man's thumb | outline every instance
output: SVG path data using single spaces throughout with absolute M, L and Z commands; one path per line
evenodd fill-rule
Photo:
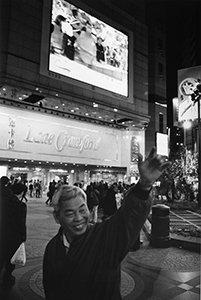
M 141 163 L 143 159 L 143 157 L 141 153 L 138 153 L 138 163 Z

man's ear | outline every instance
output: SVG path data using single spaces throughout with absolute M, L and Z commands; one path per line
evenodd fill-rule
M 56 222 L 56 223 L 60 224 L 58 216 L 58 212 L 54 211 L 53 212 L 53 216 Z
M 24 192 L 23 191 L 18 195 L 18 199 L 20 199 L 21 200 Z

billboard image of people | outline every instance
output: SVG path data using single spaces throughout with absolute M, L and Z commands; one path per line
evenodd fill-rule
M 50 42 L 49 65 L 49 71 L 102 88 L 119 94 L 128 97 L 128 35 L 93 16 L 86 11 L 67 1 L 63 0 L 52 0 L 51 19 Z
M 201 66 L 197 66 L 199 67 L 188 68 L 186 69 L 182 69 L 178 71 L 178 120 L 179 122 L 189 120 L 193 120 L 198 119 L 198 110 L 194 95 L 196 94 L 198 84 L 200 83 L 201 75 Z

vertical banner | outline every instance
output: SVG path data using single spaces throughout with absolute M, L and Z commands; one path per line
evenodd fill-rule
M 172 99 L 173 111 L 173 126 L 177 127 L 178 125 L 178 97 L 177 99 L 176 97 Z
M 138 154 L 140 150 L 139 143 L 137 137 L 133 136 L 131 138 L 131 162 L 133 163 L 137 163 L 138 161 Z
M 193 96 L 197 90 L 197 86 L 201 77 L 201 66 L 190 68 L 178 70 L 178 118 L 179 122 L 185 121 L 188 120 L 194 120 L 198 118 L 198 115 L 197 104 L 195 104 L 193 100 Z
M 167 158 L 169 154 L 168 147 L 168 136 L 169 135 L 165 134 L 162 133 L 156 132 L 156 142 L 157 154 L 164 155 L 162 156 L 167 156 Z

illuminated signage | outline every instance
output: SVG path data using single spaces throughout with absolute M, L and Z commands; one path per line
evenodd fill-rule
M 199 83 L 199 78 L 201 78 L 201 68 L 200 66 L 198 67 L 183 69 L 178 71 L 178 121 L 194 120 L 198 118 L 198 114 L 197 105 L 195 104 L 193 96 L 196 91 L 197 87 Z
M 124 28 L 122 24 L 116 23 L 111 16 L 107 17 L 99 12 L 89 7 L 84 3 L 77 0 L 68 1 L 64 0 L 60 1 L 56 0 L 44 0 L 43 22 L 41 48 L 40 73 L 44 75 L 64 82 L 111 96 L 116 98 L 132 100 L 133 94 L 133 34 L 128 28 Z
M 26 142 L 52 145 L 54 141 L 56 150 L 60 152 L 61 151 L 66 147 L 76 148 L 77 150 L 78 148 L 81 153 L 83 150 L 98 150 L 100 146 L 101 139 L 100 137 L 95 140 L 96 139 L 92 139 L 87 135 L 83 136 L 83 137 L 70 135 L 67 131 L 62 131 L 57 135 L 56 135 L 52 133 L 37 132 L 37 134 L 32 136 L 31 127 L 29 127 L 26 136 L 24 140 Z

